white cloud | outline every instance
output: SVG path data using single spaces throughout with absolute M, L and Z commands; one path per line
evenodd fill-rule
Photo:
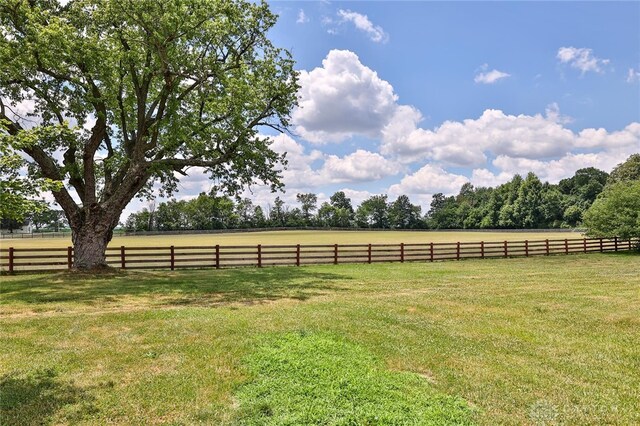
M 404 194 L 409 196 L 414 195 L 430 195 L 441 192 L 447 194 L 453 194 L 457 193 L 462 185 L 470 180 L 467 177 L 450 173 L 438 166 L 427 164 L 413 174 L 407 175 L 397 184 L 390 186 L 388 190 L 389 195 L 393 197 Z
M 283 134 L 273 137 L 274 142 L 271 146 L 273 150 L 279 153 L 287 152 L 288 168 L 283 173 L 283 180 L 285 187 L 297 190 L 307 190 L 319 186 L 338 183 L 370 182 L 400 173 L 403 169 L 401 165 L 385 158 L 381 155 L 360 149 L 343 157 L 323 154 L 319 150 L 314 150 L 307 154 L 303 146 L 287 135 Z M 316 168 L 316 163 L 323 163 Z
M 632 151 L 640 151 L 640 123 L 635 122 L 628 125 L 623 129 L 619 131 L 609 132 L 603 128 L 596 129 L 590 128 L 580 131 L 575 141 L 574 145 L 579 148 L 600 148 L 622 150 L 626 148 Z
M 338 16 L 342 19 L 343 22 L 352 22 L 356 28 L 366 33 L 373 42 L 388 42 L 388 36 L 382 28 L 382 27 L 375 25 L 371 22 L 367 16 L 353 11 L 340 9 L 338 12 Z
M 474 78 L 474 82 L 484 84 L 492 84 L 500 80 L 511 76 L 510 74 L 494 69 L 488 72 L 488 65 L 484 64 L 481 68 L 482 72 L 478 73 Z
M 305 151 L 304 147 L 289 136 L 285 134 L 281 134 L 272 138 L 274 142 L 271 147 L 274 151 L 281 154 L 287 152 L 286 158 L 288 162 L 287 169 L 282 171 L 283 181 L 286 188 L 307 188 L 317 183 L 317 176 L 312 167 L 313 163 L 323 158 L 323 154 L 316 150 L 308 154 Z
M 433 132 L 417 127 L 422 117 L 419 111 L 412 107 L 406 106 L 400 106 L 390 122 L 382 131 L 382 138 L 381 153 L 393 156 L 403 163 L 411 163 L 427 159 L 458 165 L 471 165 L 479 163 L 484 163 L 486 159 L 479 146 L 440 139 L 433 137 Z
M 629 68 L 626 80 L 628 84 L 629 83 L 640 82 L 640 70 L 636 70 L 632 68 Z
M 563 124 L 567 124 L 573 122 L 573 118 L 561 114 L 559 106 L 556 102 L 549 104 L 545 109 L 545 115 L 548 120 L 558 123 Z
M 563 116 L 557 104 L 553 103 L 546 107 L 546 115 L 509 115 L 499 110 L 487 110 L 477 119 L 468 119 L 461 122 L 453 121 L 446 121 L 432 131 L 416 127 L 421 117 L 418 111 L 405 106 L 398 108 L 392 122 L 383 129 L 382 134 L 381 154 L 391 156 L 404 163 L 412 163 L 425 160 L 466 167 L 484 165 L 489 156 L 502 156 L 535 160 L 542 160 L 562 157 L 578 149 L 601 150 L 613 150 L 632 153 L 640 151 L 640 123 L 635 122 L 618 131 L 610 132 L 603 128 L 595 129 L 588 128 L 575 133 L 563 125 L 572 121 L 570 117 Z
M 610 133 L 603 129 L 586 129 L 577 134 L 564 126 L 573 120 L 561 114 L 558 104 L 554 102 L 546 106 L 545 115 L 509 115 L 500 110 L 486 109 L 479 118 L 460 121 L 446 121 L 432 130 L 419 127 L 423 114 L 411 105 L 399 105 L 392 86 L 363 64 L 354 52 L 332 49 L 323 62 L 323 66 L 308 72 L 303 70 L 300 77 L 299 106 L 293 113 L 293 122 L 296 126 L 296 132 L 311 143 L 337 142 L 358 135 L 380 140 L 380 155 L 405 164 L 428 161 L 434 161 L 446 165 L 481 168 L 489 157 L 502 156 L 540 160 L 562 157 L 577 148 L 600 149 L 638 144 L 637 123 L 633 123 L 622 131 Z
M 609 64 L 609 59 L 601 59 L 594 56 L 592 49 L 586 48 L 564 47 L 560 47 L 556 56 L 560 61 L 562 63 L 568 64 L 572 67 L 580 70 L 582 75 L 590 71 L 600 73 L 604 73 L 603 66 Z
M 523 115 L 508 115 L 499 110 L 485 110 L 478 119 L 468 119 L 461 122 L 447 121 L 434 130 L 415 129 L 403 138 L 384 139 L 381 150 L 383 154 L 395 154 L 409 162 L 421 159 L 430 159 L 462 166 L 483 165 L 486 161 L 486 151 L 498 155 L 506 155 L 530 158 L 541 158 L 561 155 L 571 149 L 574 138 L 573 133 L 551 119 L 538 115 L 531 116 Z
M 626 160 L 634 151 L 633 149 L 616 149 L 609 151 L 603 151 L 595 153 L 569 153 L 558 159 L 548 161 L 544 161 L 521 158 L 514 158 L 506 156 L 498 156 L 492 164 L 508 175 L 518 174 L 524 175 L 530 171 L 534 172 L 542 181 L 547 181 L 551 183 L 557 183 L 561 179 L 573 176 L 578 169 L 589 167 L 594 167 L 609 172 L 618 164 Z M 640 145 L 635 148 L 635 153 L 640 149 Z
M 411 106 L 405 105 L 401 105 L 396 108 L 393 115 L 386 125 L 381 130 L 381 134 L 383 142 L 393 143 L 394 142 L 404 142 L 407 137 L 418 128 L 418 125 L 423 119 L 421 112 L 417 109 Z
M 309 22 L 309 18 L 306 15 L 303 9 L 299 9 L 298 15 L 297 16 L 296 23 L 301 24 L 303 24 Z
M 334 155 L 328 155 L 320 172 L 320 176 L 325 180 L 332 183 L 347 182 L 364 182 L 378 180 L 388 176 L 398 174 L 402 169 L 398 163 L 385 159 L 382 155 L 359 149 L 357 151 L 342 158 Z
M 396 108 L 397 97 L 389 83 L 379 78 L 376 72 L 363 65 L 356 54 L 347 50 L 331 50 L 323 61 L 323 66 L 308 72 L 302 71 L 299 78 L 301 87 L 298 93 L 299 106 L 293 113 L 292 120 L 296 127 L 296 132 L 310 142 L 321 143 L 341 141 L 357 134 L 373 137 L 378 136 L 381 129 L 389 120 Z
M 502 184 L 507 182 L 512 179 L 513 175 L 506 172 L 502 172 L 497 175 L 488 170 L 483 168 L 484 169 L 474 169 L 472 172 L 471 182 L 474 186 L 479 187 L 494 187 Z
M 337 142 L 358 135 L 381 140 L 380 153 L 384 156 L 405 163 L 412 163 L 428 160 L 456 166 L 480 166 L 485 165 L 489 154 L 540 159 L 560 156 L 572 150 L 576 138 L 572 131 L 562 126 L 570 121 L 569 117 L 562 116 L 556 103 L 547 106 L 546 115 L 508 115 L 499 110 L 487 110 L 477 119 L 469 119 L 462 122 L 446 121 L 432 131 L 418 127 L 423 115 L 418 109 L 408 105 L 399 105 L 392 86 L 369 68 L 362 64 L 355 53 L 342 50 L 331 50 L 323 62 L 323 66 L 309 71 L 303 71 L 300 76 L 299 107 L 293 112 L 293 122 L 299 135 L 313 143 Z

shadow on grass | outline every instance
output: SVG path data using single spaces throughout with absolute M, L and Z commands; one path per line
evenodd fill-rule
M 174 305 L 208 306 L 236 303 L 250 304 L 267 302 L 283 298 L 302 300 L 329 292 L 340 291 L 348 276 L 314 270 L 307 268 L 282 267 L 261 269 L 246 268 L 219 270 L 205 270 L 134 272 L 113 271 L 102 275 L 90 274 L 59 273 L 39 276 L 19 277 L 4 281 L 0 289 L 0 299 L 5 304 L 16 302 L 35 304 L 51 304 L 69 302 L 92 305 L 129 300 L 133 298 L 152 299 L 154 305 L 167 306 Z
M 97 411 L 93 404 L 94 398 L 86 391 L 72 384 L 58 379 L 56 373 L 52 370 L 39 370 L 27 375 L 19 375 L 15 373 L 6 374 L 0 377 L 0 421 L 2 425 L 43 425 L 55 423 L 54 416 L 59 413 L 66 421 L 75 422 Z
M 617 252 L 613 251 L 609 252 L 605 252 L 604 254 L 614 256 L 619 256 L 623 257 L 632 256 L 640 256 L 640 248 L 634 248 L 631 250 L 626 250 L 622 251 L 622 250 Z

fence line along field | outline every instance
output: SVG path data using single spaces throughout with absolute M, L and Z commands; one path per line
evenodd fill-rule
M 107 260 L 112 266 L 144 268 L 215 267 L 263 265 L 256 252 L 258 245 L 270 246 L 271 253 L 266 253 L 265 266 L 269 264 L 301 264 L 300 255 L 305 258 L 304 263 L 332 263 L 323 257 L 342 257 L 341 262 L 349 255 L 367 257 L 347 260 L 364 261 L 373 255 L 376 261 L 388 261 L 393 259 L 400 247 L 393 249 L 382 247 L 376 249 L 376 253 L 344 253 L 345 247 L 336 255 L 334 245 L 341 245 L 422 244 L 422 251 L 429 250 L 426 244 L 489 242 L 520 241 L 523 247 L 523 240 L 561 240 L 578 238 L 580 234 L 567 231 L 552 232 L 492 231 L 353 231 L 279 230 L 262 232 L 198 234 L 174 234 L 139 236 L 114 236 L 107 251 Z M 0 239 L 0 271 L 12 271 L 64 269 L 73 263 L 73 253 L 69 248 L 72 244 L 70 238 L 38 239 L 20 239 Z M 448 254 L 448 247 L 439 247 L 441 254 L 421 253 L 428 259 L 443 260 Z M 306 246 L 302 253 L 288 253 L 299 245 Z M 366 247 L 346 248 L 346 251 L 369 251 Z M 408 248 L 406 260 L 411 260 L 411 252 L 421 247 Z M 177 247 L 179 252 L 172 255 L 169 251 L 171 246 Z M 216 246 L 224 247 L 221 253 L 212 252 Z M 309 246 L 330 245 L 329 249 Z M 468 257 L 464 253 L 456 257 Z M 299 260 L 286 259 L 293 256 Z M 185 248 L 192 249 L 185 253 Z
M 209 268 L 281 266 L 327 264 L 392 262 L 429 262 L 450 260 L 521 257 L 562 254 L 566 255 L 580 253 L 631 251 L 638 245 L 638 240 L 623 240 L 616 237 L 609 239 L 572 238 L 535 240 L 460 242 L 337 244 L 280 244 L 189 246 L 132 246 L 108 247 L 105 260 L 111 266 L 123 269 L 167 269 L 174 270 L 182 268 Z M 16 248 L 0 249 L 0 268 L 11 273 L 17 272 L 70 269 L 74 266 L 74 251 L 72 246 L 65 248 Z
M 583 237 L 580 233 L 562 230 L 554 231 L 533 231 L 529 232 L 517 231 L 334 231 L 312 230 L 288 230 L 284 231 L 273 231 L 233 233 L 189 234 L 175 234 L 140 236 L 131 236 L 115 235 L 108 247 L 180 246 L 243 245 L 271 244 L 282 245 L 309 244 L 344 244 L 425 243 L 497 241 L 534 240 L 576 238 Z M 71 245 L 71 238 L 6 238 L 0 240 L 0 248 L 65 248 Z

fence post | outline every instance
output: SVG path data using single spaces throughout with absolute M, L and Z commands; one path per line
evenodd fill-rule
M 618 238 L 616 235 L 614 238 L 614 249 L 617 253 L 618 249 Z
M 262 266 L 262 257 L 261 248 L 261 244 L 258 244 L 257 247 L 257 261 L 258 265 L 257 265 L 260 269 Z
M 600 238 L 599 240 L 600 250 L 601 254 L 604 250 L 603 249 L 603 238 Z
M 457 242 L 456 249 L 456 260 L 460 260 L 460 242 Z
M 547 238 L 545 241 L 546 255 L 549 256 L 550 252 L 549 245 L 549 241 Z
M 67 261 L 68 269 L 71 270 L 73 265 L 73 250 L 71 246 L 68 246 L 67 249 Z
M 404 243 L 400 243 L 400 262 L 403 263 L 404 261 Z
M 583 249 L 584 253 L 587 253 L 587 239 L 585 238 L 583 238 Z
M 338 244 L 334 244 L 334 264 L 338 264 Z
M 508 256 L 508 244 L 506 240 L 504 242 L 504 257 L 507 258 Z
M 432 241 L 430 244 L 430 261 L 433 262 L 434 260 L 434 245 Z
M 296 249 L 296 266 L 300 266 L 300 244 L 297 244 Z
M 215 247 L 215 265 L 216 269 L 219 269 L 220 267 L 220 247 L 221 246 L 217 245 Z
M 370 242 L 368 245 L 368 263 L 371 264 L 372 260 L 372 246 Z
M 9 249 L 9 273 L 13 273 L 14 271 L 14 249 L 15 248 L 11 247 Z
M 569 254 L 568 243 L 568 239 L 565 238 L 565 255 L 568 255 Z
M 172 244 L 170 247 L 170 269 L 173 271 L 175 268 L 175 252 L 174 247 Z
M 125 251 L 125 246 L 121 246 L 120 251 L 121 264 L 121 268 L 124 269 L 126 268 Z
M 528 257 L 529 255 L 529 251 L 528 240 L 525 240 L 525 257 Z
M 484 241 L 482 241 L 480 242 L 481 254 L 481 258 L 483 259 L 485 258 Z

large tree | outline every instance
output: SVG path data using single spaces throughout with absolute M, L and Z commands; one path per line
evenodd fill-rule
M 317 195 L 313 193 L 298 193 L 296 196 L 297 200 L 301 205 L 301 211 L 304 222 L 304 226 L 313 226 L 313 213 L 317 208 Z
M 389 219 L 389 223 L 392 228 L 403 229 L 413 229 L 422 227 L 423 223 L 421 219 L 421 207 L 411 203 L 407 195 L 400 195 L 394 202 L 390 204 L 388 212 Z
M 587 235 L 594 237 L 612 237 L 616 236 L 627 239 L 640 237 L 640 179 L 626 182 L 618 182 L 608 185 L 587 211 L 584 215 L 584 224 L 587 228 Z
M 388 195 L 384 194 L 382 195 L 374 195 L 362 202 L 356 211 L 355 218 L 359 227 L 363 228 L 367 227 L 372 228 L 389 228 L 389 219 L 388 215 L 389 211 L 389 206 L 387 202 Z
M 270 149 L 269 139 L 258 134 L 265 125 L 283 131 L 296 101 L 297 79 L 289 53 L 274 46 L 265 34 L 277 22 L 267 5 L 240 0 L 72 0 L 63 5 L 53 0 L 0 0 L 0 100 L 1 142 L 28 155 L 32 160 L 31 174 L 66 184 L 52 193 L 66 215 L 73 233 L 76 268 L 90 268 L 105 265 L 105 248 L 124 208 L 134 196 L 146 194 L 157 183 L 164 195 L 175 191 L 179 175 L 185 175 L 190 167 L 204 167 L 219 188 L 233 193 L 256 181 L 280 188 L 280 165 L 284 158 Z M 30 118 L 20 114 L 30 108 Z

